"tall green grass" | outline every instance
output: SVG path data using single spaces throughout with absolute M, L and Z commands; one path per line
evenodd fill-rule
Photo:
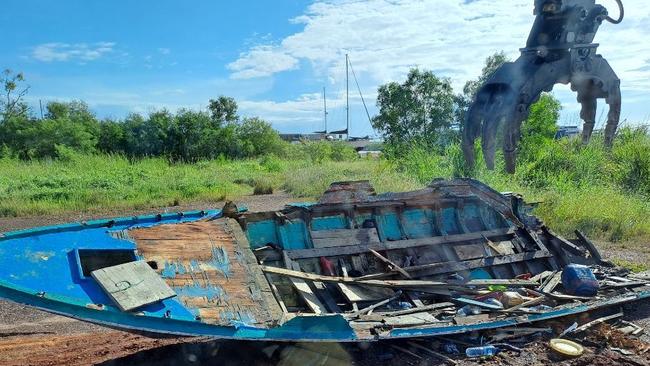
M 577 228 L 594 237 L 611 241 L 650 240 L 650 137 L 644 129 L 621 129 L 611 151 L 603 148 L 599 135 L 588 146 L 584 146 L 576 139 L 564 139 L 539 146 L 534 153 L 520 159 L 516 175 L 503 174 L 503 159 L 498 154 L 495 171 L 486 170 L 479 152 L 475 170 L 467 173 L 460 147 L 456 144 L 450 146 L 441 154 L 435 154 L 415 146 L 398 158 L 386 159 L 357 159 L 341 145 L 316 144 L 296 149 L 294 153 L 282 159 L 271 155 L 259 159 L 239 160 L 218 159 L 190 164 L 172 163 L 160 158 L 148 158 L 135 161 L 117 155 L 84 155 L 69 151 L 62 153 L 60 159 L 24 161 L 8 158 L 0 159 L 0 216 L 19 216 L 107 208 L 141 209 L 197 202 L 214 202 L 257 193 L 285 190 L 297 198 L 308 200 L 316 199 L 333 181 L 369 179 L 379 192 L 412 190 L 423 187 L 436 177 L 448 178 L 469 175 L 501 191 L 513 191 L 523 194 L 527 201 L 541 201 L 535 212 L 557 231 L 567 235 Z
M 476 169 L 468 174 L 501 191 L 513 191 L 523 194 L 527 201 L 542 201 L 535 212 L 551 227 L 564 234 L 570 234 L 577 228 L 592 236 L 611 241 L 623 241 L 633 239 L 650 240 L 650 148 L 650 137 L 645 129 L 626 128 L 621 130 L 611 151 L 603 147 L 602 136 L 596 136 L 589 145 L 583 146 L 578 139 L 563 139 L 539 146 L 534 155 L 519 159 L 516 175 L 503 174 L 503 158 L 498 154 L 495 171 L 486 170 L 479 150 Z M 459 145 L 452 145 L 441 155 L 433 155 L 415 146 L 400 158 L 392 162 L 394 169 L 416 178 L 422 185 L 434 177 L 454 177 L 466 175 L 461 151 Z

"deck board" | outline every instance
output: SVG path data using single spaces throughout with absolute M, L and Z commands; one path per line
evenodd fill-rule
M 236 321 L 258 326 L 269 326 L 280 319 L 282 310 L 273 296 L 270 286 L 255 261 L 255 257 L 248 245 L 248 241 L 237 223 L 230 219 L 217 219 L 219 220 L 163 225 L 129 230 L 129 236 L 136 242 L 138 252 L 147 261 L 155 261 L 158 267 L 157 271 L 177 294 L 180 301 L 205 323 L 226 325 Z

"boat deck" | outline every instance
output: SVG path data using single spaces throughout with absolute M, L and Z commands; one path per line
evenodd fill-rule
M 256 264 L 256 260 L 239 225 L 231 219 L 219 219 L 211 221 L 202 221 L 177 224 L 169 224 L 129 230 L 128 234 L 136 243 L 138 253 L 162 276 L 167 283 L 178 295 L 179 300 L 203 322 L 210 324 L 228 325 L 238 321 L 246 324 L 264 327 L 278 321 L 282 313 L 260 268 Z

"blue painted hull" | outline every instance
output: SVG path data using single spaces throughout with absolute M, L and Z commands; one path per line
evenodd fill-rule
M 455 326 L 452 322 L 433 322 L 426 325 L 380 330 L 373 334 L 356 329 L 342 314 L 306 314 L 295 310 L 291 319 L 272 326 L 261 326 L 257 323 L 241 321 L 242 317 L 220 324 L 207 322 L 196 309 L 181 300 L 182 291 L 189 291 L 187 287 L 173 288 L 179 296 L 160 301 L 138 308 L 136 312 L 124 312 L 117 308 L 109 297 L 91 277 L 85 276 L 79 258 L 79 251 L 108 250 L 135 251 L 141 249 L 132 238 L 119 233 L 168 224 L 183 224 L 194 225 L 222 217 L 221 210 L 211 210 L 102 220 L 54 226 L 4 233 L 0 239 L 0 297 L 65 316 L 122 329 L 169 335 L 200 336 L 226 339 L 329 342 L 351 342 L 398 338 L 432 336 L 504 327 L 546 320 L 643 299 L 650 297 L 650 291 L 647 286 L 606 298 L 572 305 L 559 306 L 543 313 L 512 316 L 495 320 Z M 408 243 L 411 237 L 435 239 L 438 234 L 422 223 L 432 221 L 439 214 L 444 238 L 466 235 L 454 233 L 461 226 L 477 225 L 476 214 L 481 211 L 468 203 L 464 210 L 465 216 L 459 221 L 459 211 L 404 210 L 401 225 L 396 214 L 375 215 L 379 236 L 386 245 L 394 245 L 401 240 Z M 314 249 L 314 239 L 319 237 L 307 229 L 307 222 L 296 220 L 282 220 L 273 215 L 254 222 L 249 220 L 247 250 L 262 247 L 269 243 L 281 246 L 297 259 Z M 179 275 L 193 276 L 202 273 L 193 271 L 197 268 L 204 273 L 203 264 L 183 264 L 169 257 L 158 273 L 173 282 Z M 308 220 L 312 230 L 344 230 L 348 222 L 336 215 Z M 502 219 L 490 221 L 494 225 L 502 225 L 508 217 L 517 218 L 507 211 L 509 199 L 490 191 L 495 200 L 503 200 Z M 229 282 L 228 267 L 221 268 L 218 262 L 212 268 Z M 203 287 L 198 297 L 207 297 L 209 288 Z M 235 246 L 234 259 L 241 261 Z M 486 232 L 484 227 L 479 227 L 474 233 Z M 368 217 L 359 215 L 362 224 Z M 397 196 L 388 196 L 386 200 L 395 200 Z M 161 244 L 148 244 L 150 249 Z M 162 242 L 169 238 L 163 233 Z M 483 189 L 478 183 L 469 183 Z M 549 253 L 545 250 L 533 253 Z M 490 257 L 488 263 L 498 257 Z

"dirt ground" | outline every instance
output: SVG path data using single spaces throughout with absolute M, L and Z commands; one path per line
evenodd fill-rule
M 89 365 L 93 364 L 112 365 L 195 365 L 204 364 L 237 365 L 341 365 L 353 364 L 363 366 L 398 365 L 424 365 L 441 364 L 440 360 L 403 342 L 384 342 L 360 344 L 283 344 L 263 342 L 212 341 L 194 338 L 155 338 L 123 332 L 39 311 L 20 305 L 0 300 L 0 365 Z M 527 345 L 521 355 L 510 350 L 488 360 L 457 360 L 460 365 L 547 365 L 554 364 L 579 365 L 650 365 L 650 353 L 627 356 L 604 347 L 597 341 L 604 337 L 596 333 L 584 356 L 573 360 L 560 359 L 548 350 L 545 339 Z M 67 222 L 165 211 L 171 212 L 220 207 L 220 204 L 197 203 L 178 207 L 152 208 L 137 212 L 97 211 L 80 214 L 0 219 L 0 232 Z M 622 249 L 610 243 L 599 243 L 605 257 L 621 259 L 639 263 L 650 263 L 650 250 L 647 245 L 627 245 Z M 289 195 L 281 194 L 244 197 L 236 202 L 254 211 L 278 209 L 294 200 Z M 645 328 L 650 334 L 650 301 L 628 305 L 624 308 L 627 319 Z M 435 343 L 443 340 L 418 340 L 422 346 L 437 348 Z M 641 337 L 642 342 L 650 342 L 647 334 Z M 394 347 L 410 350 L 413 354 L 406 353 Z

